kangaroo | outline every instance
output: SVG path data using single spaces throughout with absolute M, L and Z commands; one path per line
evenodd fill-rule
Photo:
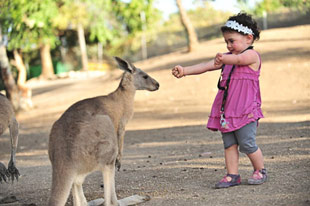
M 2 183 L 2 181 L 6 182 L 7 178 L 11 178 L 12 182 L 13 182 L 15 178 L 17 181 L 20 174 L 16 166 L 16 161 L 15 157 L 17 148 L 18 140 L 19 129 L 19 125 L 15 117 L 13 108 L 11 103 L 4 95 L 0 94 L 0 136 L 4 133 L 7 128 L 9 128 L 11 141 L 11 157 L 8 165 L 8 169 L 7 170 L 4 164 L 0 162 L 0 183 Z
M 133 107 L 136 90 L 143 90 L 154 91 L 159 89 L 159 83 L 144 72 L 129 62 L 118 57 L 115 58 L 120 68 L 125 71 L 118 87 L 115 91 L 106 96 L 100 96 L 82 100 L 74 104 L 66 110 L 62 116 L 54 124 L 50 132 L 48 153 L 52 166 L 52 182 L 51 195 L 49 201 L 49 206 L 64 206 L 72 188 L 73 201 L 75 206 L 86 206 L 87 202 L 83 192 L 82 185 L 86 176 L 95 171 L 102 171 L 103 175 L 104 189 L 104 202 L 105 206 L 115 206 L 119 204 L 117 200 L 115 189 L 115 167 L 120 168 L 123 151 L 123 145 L 125 130 L 125 126 L 133 115 Z

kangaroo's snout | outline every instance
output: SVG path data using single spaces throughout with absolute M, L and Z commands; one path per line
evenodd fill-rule
M 144 84 L 141 84 L 144 86 L 139 89 L 142 90 L 144 90 L 142 89 L 149 91 L 155 91 L 159 89 L 160 84 L 153 78 L 149 76 L 145 77 L 147 76 L 143 77 L 147 79 Z
M 154 85 L 156 87 L 152 90 L 149 91 L 155 91 L 159 89 L 160 85 L 156 80 L 154 80 Z

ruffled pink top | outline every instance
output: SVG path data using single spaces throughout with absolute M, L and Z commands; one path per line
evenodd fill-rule
M 223 98 L 224 90 L 219 90 L 215 98 L 211 111 L 207 125 L 207 128 L 214 131 L 218 130 L 224 133 L 233 131 L 237 130 L 251 122 L 258 120 L 264 117 L 261 108 L 261 98 L 260 91 L 259 80 L 261 65 L 259 67 L 258 71 L 255 71 L 248 66 L 236 65 L 231 77 L 226 103 L 224 109 L 225 114 L 225 118 L 228 124 L 228 128 L 222 128 L 220 124 L 221 108 Z M 232 68 L 232 65 L 226 65 L 222 75 L 221 86 L 226 86 L 226 81 Z

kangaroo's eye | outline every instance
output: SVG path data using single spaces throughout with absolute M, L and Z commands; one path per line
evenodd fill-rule
M 143 78 L 146 79 L 149 77 L 146 75 L 144 75 Z

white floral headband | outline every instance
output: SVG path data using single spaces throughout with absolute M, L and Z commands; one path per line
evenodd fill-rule
M 237 31 L 239 32 L 243 32 L 245 34 L 249 34 L 254 35 L 253 31 L 249 28 L 247 26 L 243 26 L 243 25 L 239 23 L 234 20 L 232 21 L 230 20 L 226 22 L 225 26 L 232 29 Z

